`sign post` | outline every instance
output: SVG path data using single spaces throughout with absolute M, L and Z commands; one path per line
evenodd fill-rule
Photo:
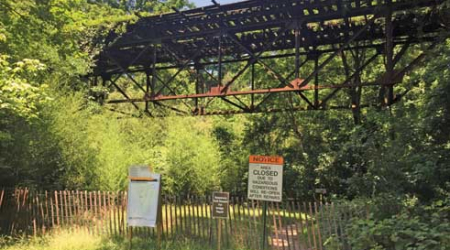
M 132 246 L 132 238 L 133 236 L 132 227 L 157 227 L 158 235 L 158 248 L 161 240 L 160 238 L 161 210 L 160 206 L 161 194 L 160 190 L 161 186 L 161 174 L 152 173 L 151 167 L 145 166 L 132 166 L 129 170 L 128 202 L 127 205 L 127 225 L 130 229 L 130 249 Z
M 320 198 L 320 203 L 323 203 L 323 195 L 327 194 L 327 190 L 324 188 L 316 188 L 315 191 L 315 193 L 318 193 Z
M 264 201 L 263 204 L 263 230 L 262 245 L 262 250 L 266 249 L 265 248 L 266 240 L 266 231 L 267 211 L 267 201 Z
M 222 219 L 227 219 L 229 215 L 229 193 L 227 192 L 213 192 L 212 199 L 212 217 L 218 219 L 218 250 L 222 249 L 221 248 L 221 237 Z
M 267 201 L 278 202 L 282 201 L 283 168 L 283 158 L 278 156 L 263 156 L 251 155 L 249 159 L 248 189 L 248 199 L 264 201 L 263 208 L 263 230 L 262 249 L 265 250 L 266 238 L 266 231 L 267 209 Z

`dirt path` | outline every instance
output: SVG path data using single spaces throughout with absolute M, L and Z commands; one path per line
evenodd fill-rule
M 308 248 L 306 242 L 301 242 L 297 231 L 298 226 L 294 224 L 289 224 L 291 225 L 283 226 L 283 227 L 273 231 L 271 236 L 272 240 L 270 244 L 272 247 L 272 249 L 283 250 L 313 250 L 312 248 Z

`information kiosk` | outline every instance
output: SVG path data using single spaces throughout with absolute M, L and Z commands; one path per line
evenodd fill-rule
M 161 229 L 160 227 L 161 215 L 161 174 L 153 173 L 151 167 L 147 166 L 130 166 L 129 171 L 128 200 L 127 207 L 127 226 L 130 227 L 130 250 L 132 246 L 132 227 L 157 227 L 158 241 L 158 246 L 160 242 Z

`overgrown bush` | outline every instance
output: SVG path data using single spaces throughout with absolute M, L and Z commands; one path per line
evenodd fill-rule
M 432 206 L 422 207 L 417 206 L 410 208 L 404 208 L 399 214 L 383 219 L 377 219 L 373 214 L 365 219 L 361 218 L 353 221 L 348 229 L 349 241 L 353 249 L 366 250 L 379 250 L 383 249 L 396 250 L 414 249 L 421 250 L 439 250 L 450 249 L 450 226 L 449 215 L 450 210 L 448 206 L 444 206 L 442 202 Z

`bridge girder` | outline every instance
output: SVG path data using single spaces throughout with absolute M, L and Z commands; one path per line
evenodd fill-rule
M 428 50 L 433 48 L 444 39 L 439 11 L 443 0 L 281 0 L 275 1 L 251 0 L 233 4 L 211 6 L 144 18 L 128 26 L 124 34 L 113 33 L 108 37 L 106 46 L 96 59 L 96 64 L 90 77 L 92 86 L 100 85 L 121 94 L 122 98 L 113 95 L 105 101 L 112 106 L 130 102 L 138 111 L 152 116 L 163 116 L 168 114 L 161 110 L 170 110 L 183 115 L 204 115 L 336 109 L 352 109 L 357 123 L 360 108 L 371 106 L 385 107 L 396 103 L 404 93 L 395 93 L 396 87 L 408 73 L 424 59 Z M 364 79 L 365 72 L 379 66 L 380 60 L 384 66 L 377 79 Z M 362 103 L 363 89 L 378 93 L 378 100 Z M 414 58 L 404 58 L 406 52 L 416 48 L 417 43 L 423 46 Z M 286 64 L 277 66 L 275 59 Z M 347 95 L 339 95 L 344 89 Z M 275 95 L 283 95 L 274 101 Z

